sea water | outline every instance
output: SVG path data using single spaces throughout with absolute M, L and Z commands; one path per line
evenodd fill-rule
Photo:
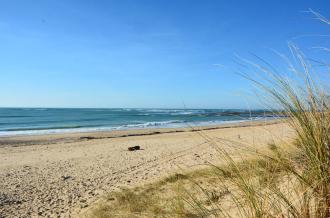
M 149 128 L 172 128 L 197 126 L 216 125 L 225 123 L 246 121 L 250 120 L 271 119 L 273 118 L 270 113 L 262 110 L 212 109 L 162 109 L 116 108 L 109 109 L 95 108 L 88 108 L 84 109 L 76 108 L 0 108 L 0 136 L 23 135 L 74 132 L 102 131 Z

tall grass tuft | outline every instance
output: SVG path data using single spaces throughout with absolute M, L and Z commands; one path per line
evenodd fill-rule
M 214 143 L 222 157 L 227 163 L 226 167 L 214 167 L 219 175 L 219 183 L 226 185 L 230 192 L 231 200 L 235 206 L 234 213 L 222 213 L 229 209 L 218 205 L 222 217 L 230 217 L 234 216 L 251 217 L 330 217 L 330 109 L 329 94 L 320 84 L 315 82 L 315 75 L 312 66 L 302 52 L 292 44 L 288 44 L 293 57 L 293 61 L 283 57 L 287 61 L 289 68 L 289 73 L 278 72 L 269 63 L 259 58 L 260 64 L 244 60 L 243 61 L 257 72 L 258 78 L 245 74 L 241 74 L 246 78 L 254 83 L 258 89 L 262 91 L 275 108 L 274 113 L 287 117 L 287 121 L 294 131 L 296 136 L 294 144 L 285 146 L 270 145 L 271 153 L 257 153 L 259 163 L 252 161 L 245 161 L 245 167 L 253 170 L 241 170 L 242 161 L 238 162 L 216 142 L 210 139 L 210 143 Z M 288 152 L 288 146 L 294 146 L 294 154 Z M 323 17 L 319 17 L 322 21 L 327 20 Z M 261 161 L 263 165 L 259 166 Z
M 211 164 L 212 169 L 195 172 L 188 175 L 176 174 L 165 179 L 151 188 L 139 193 L 126 191 L 116 195 L 116 203 L 109 206 L 100 207 L 92 217 L 108 217 L 114 214 L 117 209 L 129 212 L 129 217 L 136 213 L 141 217 L 143 213 L 148 217 L 255 217 L 260 218 L 267 217 L 285 217 L 304 218 L 315 217 L 326 218 L 330 217 L 330 101 L 329 92 L 316 82 L 314 69 L 302 52 L 293 44 L 288 45 L 293 56 L 292 60 L 280 55 L 288 64 L 288 72 L 279 72 L 270 64 L 259 58 L 259 64 L 245 60 L 242 61 L 255 71 L 258 77 L 247 74 L 241 75 L 254 83 L 274 109 L 274 114 L 280 117 L 286 117 L 285 121 L 295 133 L 295 139 L 287 143 L 278 144 L 270 143 L 267 151 L 256 151 L 252 144 L 251 147 L 224 139 L 215 139 L 201 131 L 196 132 L 216 148 L 221 158 L 225 163 L 220 166 Z M 165 188 L 176 186 L 178 182 L 186 182 L 195 186 L 188 185 L 186 189 L 179 185 L 181 194 L 183 188 L 184 195 L 173 199 L 173 195 Z M 241 157 L 233 156 L 228 147 L 236 149 L 240 146 L 243 151 Z M 165 201 L 159 201 L 161 195 L 157 195 L 157 190 L 164 189 Z M 330 24 L 328 20 L 315 12 L 311 11 L 321 21 Z M 168 202 L 173 202 L 173 208 L 168 206 Z

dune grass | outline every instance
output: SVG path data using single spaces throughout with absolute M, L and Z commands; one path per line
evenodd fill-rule
M 289 47 L 293 57 L 293 62 L 282 56 L 288 64 L 288 72 L 278 72 L 268 63 L 260 58 L 260 65 L 249 61 L 243 61 L 255 70 L 262 77 L 256 77 L 246 74 L 241 75 L 253 82 L 275 109 L 273 114 L 288 117 L 288 122 L 296 134 L 295 143 L 284 145 L 269 144 L 269 152 L 254 152 L 255 159 L 247 158 L 235 159 L 223 148 L 222 144 L 204 134 L 200 133 L 210 144 L 216 148 L 225 164 L 218 166 L 210 165 L 209 168 L 185 174 L 176 174 L 156 183 L 140 188 L 110 194 L 111 201 L 106 199 L 105 203 L 94 209 L 92 215 L 96 217 L 114 217 L 120 213 L 122 217 L 130 217 L 134 215 L 140 217 L 300 217 L 318 217 L 323 218 L 330 217 L 330 101 L 329 93 L 319 84 L 315 82 L 313 68 L 301 51 L 295 46 L 290 43 Z M 326 18 L 319 17 L 323 22 Z
M 287 117 L 289 124 L 295 132 L 295 142 L 290 145 L 279 147 L 275 145 L 271 145 L 272 154 L 255 152 L 262 160 L 266 161 L 266 165 L 251 166 L 253 170 L 246 172 L 241 170 L 239 165 L 246 160 L 242 159 L 238 164 L 221 145 L 204 136 L 210 143 L 218 147 L 218 152 L 227 163 L 225 168 L 213 166 L 218 171 L 226 174 L 226 182 L 220 176 L 217 184 L 225 184 L 233 190 L 230 195 L 233 206 L 239 212 L 235 215 L 228 213 L 228 209 L 219 204 L 213 206 L 218 210 L 210 210 L 205 207 L 200 207 L 201 203 L 192 198 L 190 201 L 195 205 L 196 211 L 202 210 L 206 216 L 237 217 L 330 217 L 330 96 L 328 90 L 315 81 L 316 75 L 313 66 L 299 49 L 294 44 L 288 44 L 294 60 L 281 56 L 288 63 L 288 72 L 279 72 L 270 64 L 264 60 L 259 58 L 259 63 L 242 60 L 256 72 L 257 77 L 246 74 L 241 74 L 256 85 L 270 105 L 275 106 L 274 114 Z M 295 152 L 293 156 L 288 153 L 288 148 L 293 146 Z M 231 168 L 230 174 L 225 170 Z M 282 172 L 279 178 L 278 171 Z M 266 167 L 269 162 L 271 167 Z M 320 20 L 326 20 L 321 16 Z

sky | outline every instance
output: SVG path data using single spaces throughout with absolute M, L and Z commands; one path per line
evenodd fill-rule
M 238 75 L 240 68 L 237 57 L 252 59 L 257 55 L 281 68 L 281 61 L 274 55 L 274 51 L 285 54 L 289 52 L 287 46 L 288 42 L 293 42 L 309 54 L 324 58 L 322 51 L 310 48 L 329 45 L 330 27 L 316 20 L 308 10 L 312 9 L 330 18 L 330 0 L 292 0 L 288 1 L 272 0 L 240 0 L 96 0 L 36 0 L 32 1 L 20 0 L 0 0 L 0 107 L 94 107 L 116 108 L 120 107 L 139 108 L 254 108 L 260 107 L 258 94 L 254 93 L 250 82 Z

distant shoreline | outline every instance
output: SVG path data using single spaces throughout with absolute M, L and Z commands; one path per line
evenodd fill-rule
M 57 134 L 86 133 L 93 132 L 102 132 L 143 129 L 159 129 L 186 128 L 192 126 L 211 126 L 250 121 L 260 121 L 280 118 L 269 111 L 259 110 L 223 109 L 130 109 L 121 108 L 117 109 L 63 109 L 41 108 L 0 108 L 0 138 L 4 137 L 29 136 Z
M 96 131 L 77 132 L 61 133 L 50 133 L 46 134 L 24 135 L 2 136 L 0 138 L 0 147 L 9 146 L 23 146 L 41 144 L 50 144 L 72 142 L 92 140 L 102 139 L 121 138 L 135 136 L 141 136 L 163 134 L 185 132 L 191 132 L 212 130 L 229 128 L 240 127 L 245 127 L 267 125 L 275 124 L 283 122 L 286 119 L 273 119 L 269 120 L 233 121 L 228 123 L 212 125 L 198 126 L 192 126 L 172 128 L 148 128 L 134 129 L 118 130 Z
M 80 127 L 55 128 L 57 127 L 51 128 L 42 128 L 38 129 L 38 128 L 34 129 L 24 128 L 10 131 L 6 131 L 0 132 L 0 139 L 4 137 L 28 136 L 50 135 L 65 134 L 86 133 L 101 132 L 124 131 L 136 130 L 159 129 L 169 129 L 192 128 L 201 127 L 203 128 L 211 126 L 220 126 L 233 124 L 237 123 L 252 122 L 266 121 L 279 119 L 277 118 L 266 117 L 268 118 L 253 119 L 251 120 L 246 119 L 242 120 L 218 121 L 212 121 L 197 123 L 190 122 L 184 123 L 180 123 L 173 126 L 169 123 L 164 125 L 144 126 L 139 127 L 138 125 L 131 125 L 131 127 L 110 127 L 112 126 L 106 127 L 96 127 L 92 128 L 84 127 L 78 128 Z M 166 124 L 166 121 L 162 122 Z

